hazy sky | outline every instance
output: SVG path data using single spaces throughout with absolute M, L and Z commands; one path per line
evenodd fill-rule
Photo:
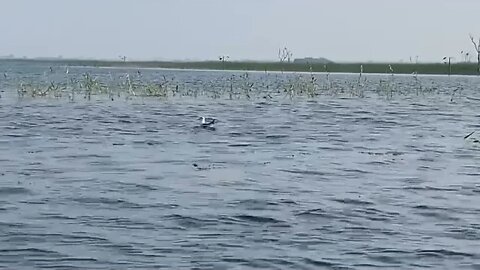
M 129 59 L 196 59 L 217 59 L 219 55 L 229 55 L 232 60 L 250 59 L 259 60 L 277 60 L 278 48 L 287 46 L 292 52 L 294 57 L 325 57 L 335 61 L 408 61 L 418 56 L 420 61 L 441 61 L 442 56 L 453 56 L 457 61 L 461 59 L 460 50 L 469 51 L 474 56 L 473 47 L 469 39 L 469 33 L 480 37 L 480 0 L 474 0 L 288 0 L 82 0 L 0 0 L 0 55 L 13 54 L 18 57 L 56 56 L 118 59 L 118 55 L 125 55 Z

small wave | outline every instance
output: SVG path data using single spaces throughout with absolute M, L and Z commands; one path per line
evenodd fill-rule
M 224 257 L 220 259 L 224 262 L 237 264 L 246 265 L 250 264 L 250 260 L 245 259 L 241 258 L 231 257 Z
M 56 255 L 60 254 L 60 253 L 53 251 L 45 249 L 35 248 L 18 248 L 14 249 L 0 249 L 0 254 L 13 253 L 17 254 L 19 253 L 26 254 L 24 253 L 43 254 L 47 254 L 51 255 L 55 254 Z
M 322 175 L 320 176 L 331 175 L 328 173 L 319 171 L 305 170 L 294 170 L 284 169 L 280 169 L 280 171 L 281 171 L 294 174 L 298 174 L 313 175 Z
M 152 146 L 155 145 L 161 145 L 164 143 L 159 141 L 153 140 L 135 140 L 134 139 L 133 144 L 144 144 Z
M 332 201 L 335 201 L 340 203 L 356 205 L 372 205 L 375 204 L 369 201 L 354 199 L 347 198 L 341 199 L 333 198 Z
M 91 154 L 76 154 L 72 155 L 68 154 L 70 155 L 57 155 L 53 156 L 54 158 L 63 159 L 88 159 L 92 158 L 103 159 L 109 159 L 113 157 L 109 155 Z
M 82 131 L 83 129 L 82 127 L 78 127 L 64 126 L 54 126 L 51 128 L 58 130 L 75 131 Z
M 24 134 L 14 134 L 10 133 L 12 134 L 6 134 L 2 136 L 4 136 L 13 138 L 17 138 L 30 137 L 31 135 L 26 133 Z
M 366 216 L 366 218 L 370 220 L 381 221 L 386 221 L 391 219 L 400 215 L 399 213 L 391 212 L 386 212 L 379 210 L 375 208 L 370 207 L 368 208 L 355 209 L 355 212 L 360 213 Z
M 368 165 L 379 166 L 384 166 L 389 165 L 393 162 L 389 161 L 368 161 L 370 162 L 366 162 L 362 164 Z
M 480 241 L 480 228 L 475 228 L 474 226 L 470 225 L 469 227 L 457 228 L 458 227 L 447 229 L 446 231 L 447 235 L 453 238 L 463 240 Z
M 268 223 L 275 224 L 281 224 L 286 223 L 282 221 L 271 217 L 258 216 L 245 214 L 243 215 L 238 215 L 234 216 L 234 218 L 245 221 L 250 222 L 268 224 Z
M 122 123 L 131 124 L 135 122 L 133 121 L 123 119 L 119 119 L 118 122 L 118 123 Z
M 81 224 L 87 226 L 94 227 L 115 228 L 122 229 L 139 230 L 143 230 L 154 231 L 158 229 L 156 225 L 139 219 L 130 218 L 116 217 L 109 218 L 101 216 L 80 216 L 76 217 L 77 221 L 75 223 Z
M 72 198 L 71 201 L 73 201 L 84 204 L 99 205 L 109 205 L 117 207 L 126 208 L 145 208 L 146 206 L 135 203 L 130 202 L 123 199 L 116 198 L 96 197 L 78 197 L 76 198 Z
M 420 250 L 416 250 L 416 254 L 422 257 L 435 257 L 439 258 L 450 257 L 468 257 L 470 258 L 475 257 L 475 254 L 468 253 L 464 252 L 460 252 L 451 250 L 441 249 L 418 249 Z
M 327 267 L 335 269 L 338 265 L 334 263 L 325 260 L 321 260 L 309 258 L 303 258 L 303 260 L 307 265 L 311 265 L 317 267 Z
M 153 191 L 158 190 L 158 188 L 154 186 L 145 184 L 131 183 L 118 183 L 118 184 L 122 190 L 135 191 Z
M 281 199 L 280 198 L 279 203 L 284 204 L 288 204 L 297 205 L 299 204 L 295 201 L 290 199 Z
M 397 265 L 397 266 L 401 265 L 401 261 L 392 256 L 385 255 L 381 254 L 380 255 L 374 254 L 376 255 L 371 254 L 367 256 L 374 261 L 377 261 L 383 264 L 384 265 L 379 265 L 379 267 L 385 266 L 385 264 L 388 265 Z
M 351 173 L 355 175 L 356 177 L 357 175 L 358 174 L 368 174 L 372 172 L 358 169 L 350 169 L 346 168 L 341 170 L 344 172 Z
M 329 213 L 323 209 L 319 208 L 315 208 L 317 209 L 311 209 L 303 211 L 300 212 L 295 215 L 298 216 L 303 216 L 308 217 L 321 218 L 334 219 L 338 218 L 337 216 L 331 213 Z
M 227 134 L 230 136 L 228 137 L 240 137 L 244 135 L 244 133 L 236 132 L 231 132 Z
M 460 220 L 460 219 L 451 215 L 452 214 L 459 212 L 460 211 L 453 211 L 453 212 L 448 209 L 444 208 L 427 206 L 425 205 L 419 205 L 412 208 L 419 210 L 415 213 L 421 216 L 429 218 L 429 217 L 434 218 L 441 220 L 445 220 L 456 221 Z
M 445 188 L 441 187 L 423 186 L 406 186 L 402 188 L 406 190 L 416 190 L 433 191 L 459 191 L 459 189 L 457 188 Z
M 248 210 L 262 210 L 269 209 L 273 208 L 270 206 L 278 206 L 279 204 L 277 203 L 265 200 L 248 199 L 246 200 L 241 200 L 228 203 L 228 205 L 232 206 L 233 207 L 239 207 Z
M 441 207 L 437 207 L 426 205 L 418 205 L 411 207 L 415 209 L 428 210 L 440 210 L 447 211 L 448 209 Z
M 167 220 L 172 220 L 182 227 L 187 228 L 198 228 L 209 225 L 213 225 L 217 224 L 217 221 L 213 219 L 203 219 L 184 215 L 176 214 L 171 214 L 173 215 L 168 215 L 163 217 Z
M 365 154 L 366 154 L 374 156 L 400 156 L 405 154 L 406 153 L 395 151 L 378 152 L 372 151 L 361 151 L 358 153 Z
M 368 253 L 379 254 L 409 254 L 412 252 L 408 251 L 399 249 L 391 248 L 383 248 L 377 247 L 379 248 L 372 248 L 368 250 Z
M 32 194 L 32 193 L 29 189 L 21 187 L 0 187 L 0 195 L 6 195 L 4 196 L 11 195 L 28 194 Z
M 0 228 L 9 228 L 24 229 L 28 228 L 28 224 L 16 222 L 4 222 L 0 221 Z
M 41 213 L 39 218 L 43 219 L 52 220 L 50 219 L 63 220 L 70 220 L 68 221 L 76 220 L 76 218 L 72 217 L 70 217 L 61 213 Z
M 289 136 L 290 135 L 282 134 L 276 134 L 274 135 L 268 135 L 264 137 L 267 139 L 277 139 L 288 138 Z
M 256 259 L 251 261 L 246 265 L 249 265 L 256 268 L 275 268 L 275 266 L 279 267 L 282 269 L 286 268 L 293 269 L 301 269 L 302 267 L 296 262 L 292 261 L 293 258 L 268 258 L 262 259 L 264 258 L 260 259 Z M 292 259 L 290 260 L 287 259 Z M 259 266 L 257 267 L 254 266 Z
M 228 144 L 229 147 L 247 147 L 253 145 L 250 143 L 236 143 L 232 144 Z
M 66 257 L 62 258 L 55 261 L 62 262 L 96 262 L 100 261 L 94 258 L 84 257 Z

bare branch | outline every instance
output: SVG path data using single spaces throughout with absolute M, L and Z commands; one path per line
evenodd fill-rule
M 474 38 L 470 33 L 470 39 L 474 46 L 475 50 L 477 54 L 477 72 L 479 76 L 480 74 L 480 37 L 477 44 L 474 39 Z
M 480 53 L 480 38 L 479 37 L 479 41 L 477 44 L 475 41 L 473 36 L 471 34 L 470 36 L 471 42 L 472 42 L 474 46 L 476 51 L 478 52 L 476 53 Z

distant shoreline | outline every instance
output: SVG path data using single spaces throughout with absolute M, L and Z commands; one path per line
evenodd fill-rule
M 97 60 L 63 59 L 0 59 L 0 63 L 4 62 L 31 63 L 42 63 L 56 65 L 93 67 L 138 68 L 188 69 L 201 70 L 249 71 L 306 72 L 353 73 L 360 73 L 360 66 L 363 66 L 363 73 L 368 74 L 372 73 L 379 74 L 410 74 L 414 73 L 426 75 L 477 75 L 477 63 L 452 63 L 451 65 L 440 63 L 325 63 L 316 63 L 310 64 L 306 63 L 266 62 L 240 61 L 231 61 L 227 62 L 215 61 L 142 61 L 119 61 Z

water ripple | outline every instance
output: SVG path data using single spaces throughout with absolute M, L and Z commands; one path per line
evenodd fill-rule
M 17 99 L 14 88 L 6 88 L 0 80 L 2 94 L 0 112 L 0 269 L 248 269 L 253 268 L 276 269 L 478 269 L 480 258 L 480 216 L 479 149 L 474 142 L 462 139 L 466 134 L 478 128 L 478 103 L 473 99 L 480 84 L 476 78 L 425 76 L 418 79 L 428 85 L 435 86 L 439 92 L 431 96 L 397 97 L 390 99 L 367 96 L 363 98 L 322 95 L 312 99 L 266 99 L 261 102 L 243 99 L 215 100 L 188 97 L 163 99 L 142 98 L 116 101 L 79 98 L 73 102 L 60 99 L 29 98 Z M 225 83 L 225 73 L 202 71 L 143 70 L 141 75 L 154 81 L 165 76 L 186 89 L 208 92 L 212 89 L 221 89 Z M 14 80 L 44 81 L 42 64 L 11 66 L 0 61 L 0 69 L 8 70 Z M 259 91 L 266 86 L 273 96 L 281 88 L 277 81 L 292 79 L 294 75 L 261 72 L 248 75 Z M 82 77 L 85 72 L 106 80 L 136 73 L 136 70 L 71 67 L 70 76 Z M 214 116 L 219 120 L 215 130 L 194 129 L 198 115 Z M 332 90 L 358 80 L 358 76 L 331 74 Z M 463 96 L 450 103 L 452 85 L 464 85 Z M 367 75 L 366 88 L 374 90 L 382 76 Z M 412 85 L 410 76 L 395 76 L 402 90 Z M 323 74 L 316 74 L 318 81 L 326 80 Z

